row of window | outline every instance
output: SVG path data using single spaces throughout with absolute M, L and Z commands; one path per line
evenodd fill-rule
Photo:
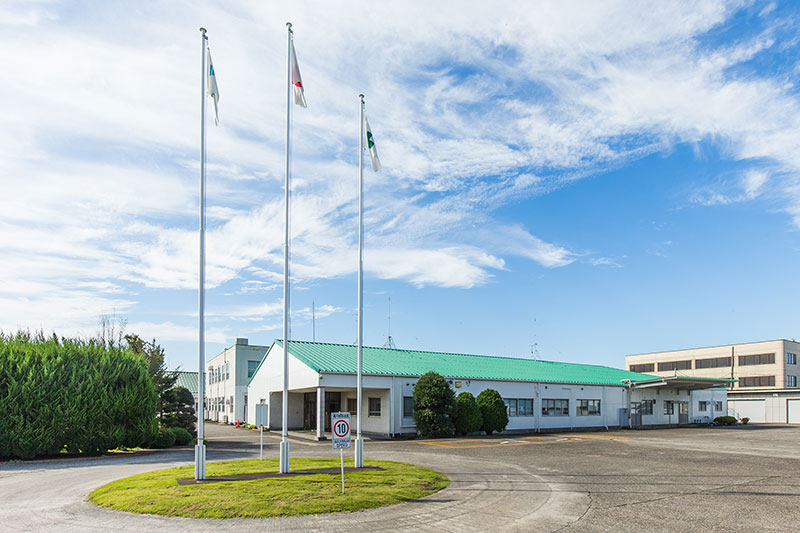
M 206 400 L 209 409 L 212 411 L 220 412 L 225 410 L 226 401 L 224 397 L 213 397 Z M 229 397 L 228 404 L 228 411 L 232 411 L 233 407 L 233 397 Z
M 368 397 L 368 417 L 381 417 L 381 397 Z M 347 409 L 350 414 L 353 417 L 357 416 L 357 398 L 347 398 Z M 405 398 L 404 399 L 404 409 L 405 407 Z
M 775 364 L 775 353 L 767 353 L 763 354 L 743 355 L 738 357 L 738 366 L 746 366 L 770 364 Z M 694 369 L 702 369 L 728 367 L 732 365 L 733 359 L 730 355 L 725 357 L 719 357 L 700 359 L 694 360 Z M 692 360 L 681 360 L 677 361 L 659 362 L 657 366 L 659 372 L 667 371 L 686 370 L 692 370 Z M 656 363 L 643 363 L 641 364 L 633 364 L 629 367 L 632 372 L 646 373 L 655 371 Z M 797 364 L 797 354 L 786 352 L 786 364 Z
M 209 367 L 208 372 L 208 380 L 209 384 L 217 383 L 226 380 L 230 378 L 230 362 L 224 364 L 216 367 Z
M 713 409 L 713 411 L 720 412 L 723 410 L 723 401 L 716 401 L 712 402 L 706 401 L 698 401 L 698 410 L 702 412 L 706 412 L 711 406 Z

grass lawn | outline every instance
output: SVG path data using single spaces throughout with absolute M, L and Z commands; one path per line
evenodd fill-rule
M 419 466 L 389 461 L 365 461 L 366 465 L 381 467 L 381 471 L 372 470 L 345 472 L 345 494 L 341 492 L 341 473 L 301 475 L 290 477 L 256 479 L 243 481 L 225 481 L 194 485 L 178 486 L 177 479 L 194 477 L 194 465 L 153 471 L 115 481 L 97 489 L 89 495 L 89 500 L 98 505 L 121 511 L 198 518 L 255 518 L 350 511 L 354 511 L 400 503 L 422 497 L 438 491 L 449 485 L 449 479 L 437 471 Z M 206 477 L 264 472 L 278 472 L 279 459 L 225 461 L 206 464 Z M 313 459 L 291 458 L 292 471 L 340 466 L 340 458 L 321 458 Z M 351 460 L 345 462 L 345 466 L 353 466 Z

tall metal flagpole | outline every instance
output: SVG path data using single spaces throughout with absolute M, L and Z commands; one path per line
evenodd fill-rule
M 364 117 L 365 109 L 364 94 L 359 94 L 361 115 L 360 128 L 359 173 L 359 249 L 358 272 L 358 321 L 357 344 L 357 436 L 355 442 L 355 467 L 360 468 L 364 467 L 362 428 L 362 360 L 363 336 L 363 161 L 365 132 L 364 127 Z
M 205 222 L 206 200 L 205 196 L 206 176 L 206 124 L 205 113 L 206 109 L 207 57 L 207 30 L 201 27 L 202 55 L 201 100 L 201 151 L 200 194 L 199 245 L 199 286 L 198 309 L 198 390 L 197 413 L 197 443 L 195 447 L 195 480 L 205 480 L 205 468 L 206 448 L 204 442 L 204 352 L 205 347 L 204 324 L 205 241 Z
M 286 84 L 287 92 L 286 150 L 285 155 L 285 234 L 284 257 L 284 286 L 283 343 L 283 384 L 282 407 L 282 438 L 280 446 L 280 473 L 289 473 L 288 409 L 288 353 L 289 331 L 288 313 L 289 309 L 289 217 L 290 181 L 290 135 L 291 113 L 292 77 L 291 50 L 292 40 L 292 24 L 287 21 L 287 80 Z

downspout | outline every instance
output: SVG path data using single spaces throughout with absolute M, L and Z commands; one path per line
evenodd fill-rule
M 628 425 L 629 429 L 633 429 L 632 423 L 631 408 L 631 399 L 632 383 L 630 379 L 623 379 L 622 382 L 627 388 L 627 405 L 626 410 L 628 417 Z

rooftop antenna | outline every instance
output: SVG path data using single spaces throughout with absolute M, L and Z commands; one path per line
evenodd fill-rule
M 315 342 L 315 303 L 312 299 L 312 342 Z
M 392 349 L 397 349 L 393 339 L 391 335 L 391 297 L 388 297 L 388 325 L 387 338 L 384 344 L 383 343 L 383 348 Z
M 531 352 L 532 360 L 537 361 L 539 357 L 538 349 L 538 345 L 536 333 L 536 318 L 534 318 L 533 323 L 533 343 L 531 346 Z

